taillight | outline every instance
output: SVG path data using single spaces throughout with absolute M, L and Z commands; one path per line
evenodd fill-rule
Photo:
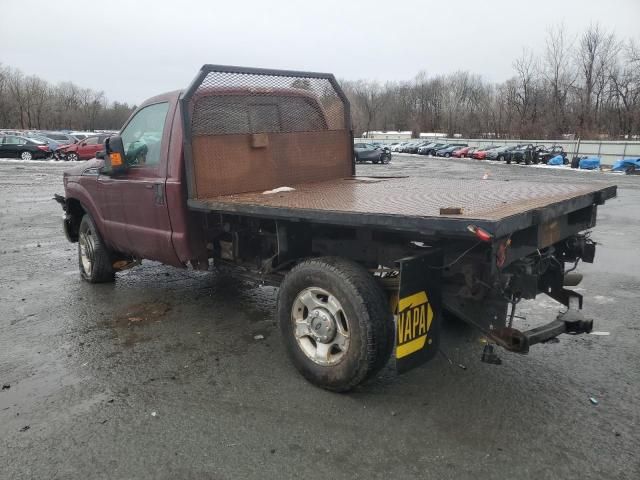
M 474 225 L 468 225 L 467 230 L 474 234 L 478 240 L 482 241 L 483 242 L 489 242 L 493 239 L 493 235 L 488 232 L 482 228 Z
M 49 151 L 49 147 L 44 145 L 39 145 L 36 147 L 40 150 L 45 151 Z

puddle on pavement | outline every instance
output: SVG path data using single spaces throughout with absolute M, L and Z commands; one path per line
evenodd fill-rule
M 130 305 L 114 316 L 112 320 L 105 322 L 114 328 L 114 332 L 119 344 L 125 347 L 131 348 L 137 344 L 151 340 L 151 337 L 140 332 L 136 327 L 141 327 L 152 323 L 161 321 L 172 308 L 170 304 L 163 302 L 147 302 Z
M 114 321 L 115 325 L 119 327 L 129 327 L 135 325 L 142 325 L 161 320 L 171 309 L 171 305 L 164 302 L 145 302 L 128 306 L 124 312 L 115 316 Z

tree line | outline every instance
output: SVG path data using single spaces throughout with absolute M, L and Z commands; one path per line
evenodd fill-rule
M 513 76 L 502 83 L 486 82 L 481 76 L 463 70 L 447 75 L 430 76 L 422 72 L 409 81 L 382 83 L 364 80 L 340 82 L 351 102 L 354 134 L 358 136 L 367 131 L 412 131 L 416 137 L 419 132 L 438 132 L 450 135 L 459 134 L 467 138 L 519 138 L 556 139 L 568 134 L 585 139 L 614 138 L 636 139 L 640 134 L 640 47 L 635 39 L 620 39 L 597 24 L 589 27 L 580 35 L 570 38 L 561 24 L 547 31 L 544 51 L 536 53 L 526 49 L 513 63 Z
M 54 85 L 35 75 L 26 75 L 18 69 L 0 64 L 0 128 L 29 130 L 64 129 L 76 130 L 119 129 L 136 107 L 124 103 L 107 101 L 104 92 L 80 87 L 71 82 L 64 82 Z
M 502 83 L 487 82 L 479 75 L 466 71 L 434 76 L 421 72 L 408 81 L 382 83 L 368 80 L 340 81 L 351 103 L 354 135 L 359 136 L 364 132 L 374 130 L 424 132 L 436 132 L 472 138 L 521 138 L 556 139 L 569 134 L 585 139 L 620 138 L 632 139 L 640 137 L 640 46 L 635 39 L 623 39 L 595 24 L 576 37 L 569 37 L 563 24 L 548 30 L 543 51 L 535 53 L 526 49 L 513 63 L 513 76 Z M 0 127 L 26 129 L 118 129 L 136 107 L 124 103 L 107 101 L 103 92 L 80 87 L 69 81 L 54 85 L 34 75 L 27 76 L 19 70 L 0 64 Z

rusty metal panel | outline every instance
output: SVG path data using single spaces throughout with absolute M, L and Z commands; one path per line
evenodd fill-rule
M 476 181 L 444 178 L 404 177 L 375 178 L 369 177 L 352 177 L 312 183 L 292 184 L 294 191 L 273 194 L 251 193 L 213 197 L 208 199 L 217 210 L 223 210 L 225 205 L 256 205 L 281 209 L 358 213 L 396 216 L 400 217 L 476 219 L 495 221 L 591 193 L 600 189 L 588 184 L 559 184 L 528 182 L 508 182 L 485 180 Z M 441 207 L 458 207 L 462 209 L 462 215 L 440 215 Z
M 189 198 L 200 199 L 212 196 L 270 189 L 288 184 L 340 178 L 354 174 L 349 103 L 332 74 L 260 69 L 213 65 L 205 65 L 181 99 L 184 134 L 184 150 Z
M 247 192 L 260 192 L 283 186 L 346 177 L 351 175 L 351 162 L 345 162 L 345 158 L 350 158 L 351 150 L 350 139 L 346 131 L 325 131 L 316 132 L 268 133 L 266 146 L 255 147 L 252 134 L 194 136 L 192 144 L 196 187 L 199 198 Z

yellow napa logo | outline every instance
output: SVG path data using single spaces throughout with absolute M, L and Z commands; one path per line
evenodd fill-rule
M 428 296 L 424 290 L 409 296 L 399 299 L 398 306 L 397 328 L 396 345 L 396 358 L 401 358 L 421 350 L 425 346 L 427 339 L 427 335 L 433 319 L 433 311 L 428 301 Z

